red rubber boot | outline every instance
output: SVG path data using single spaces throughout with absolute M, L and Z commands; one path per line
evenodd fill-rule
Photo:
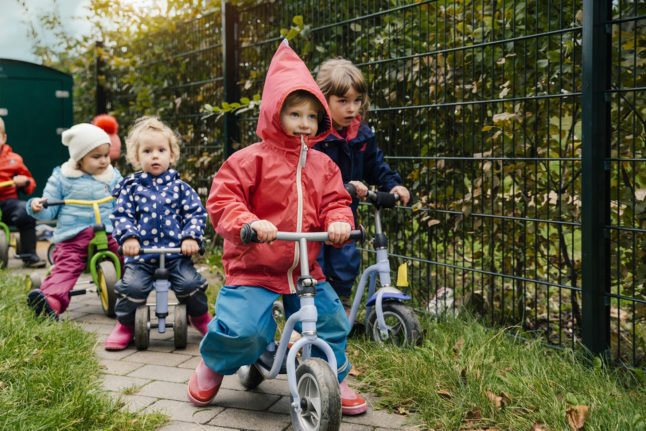
M 212 317 L 208 312 L 200 316 L 188 316 L 188 319 L 191 325 L 200 332 L 203 336 L 207 334 L 208 328 L 208 323 L 211 321 Z
M 216 395 L 220 387 L 223 377 L 223 375 L 214 371 L 206 366 L 203 360 L 201 360 L 194 372 L 188 384 L 187 397 L 190 402 L 197 406 L 205 406 L 209 404 Z
M 345 381 L 340 383 L 340 387 L 342 403 L 342 414 L 351 416 L 354 415 L 358 415 L 367 412 L 367 405 L 366 401 L 349 387 L 347 385 Z
M 104 346 L 105 350 L 123 350 L 127 348 L 134 335 L 134 325 L 124 325 L 119 322 L 118 321 L 115 327 L 110 334 L 106 340 Z

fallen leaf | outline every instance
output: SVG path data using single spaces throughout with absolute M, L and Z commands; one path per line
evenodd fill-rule
M 548 431 L 548 428 L 543 424 L 539 422 L 536 422 L 530 429 L 530 431 Z
M 352 367 L 349 372 L 348 374 L 356 377 L 359 376 L 363 375 L 362 374 L 357 368 L 353 367 Z
M 478 407 L 475 407 L 474 409 L 466 413 L 465 420 L 476 420 L 481 419 L 481 415 L 480 411 Z
M 466 369 L 462 369 L 460 373 L 461 381 L 465 386 L 467 383 L 467 378 Z
M 453 397 L 451 393 L 447 390 L 445 390 L 444 389 L 436 392 L 439 397 L 446 399 L 450 399 Z
M 410 412 L 406 409 L 402 407 L 399 407 L 397 413 L 401 415 L 408 415 Z
M 577 431 L 583 429 L 589 410 L 589 406 L 584 406 L 578 405 L 570 407 L 566 411 L 566 420 L 572 431 Z
M 510 400 L 508 396 L 503 391 L 502 395 L 497 395 L 491 391 L 487 391 L 486 394 L 489 399 L 495 406 L 495 407 L 499 410 L 503 408 L 510 403 Z

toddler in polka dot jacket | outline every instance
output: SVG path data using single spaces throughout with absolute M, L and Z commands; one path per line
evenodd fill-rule
M 167 255 L 166 267 L 169 271 L 169 281 L 180 303 L 186 304 L 190 323 L 204 335 L 211 317 L 208 313 L 206 293 L 207 282 L 194 268 L 191 256 L 198 252 L 203 238 L 206 216 L 206 212 L 196 192 L 179 178 L 179 172 L 169 167 L 179 159 L 178 139 L 174 132 L 156 117 L 143 117 L 136 122 L 126 139 L 127 159 L 134 167 L 142 170 L 123 179 L 112 191 L 117 201 L 110 218 L 114 227 L 113 236 L 122 247 L 126 262 L 123 278 L 114 286 L 119 297 L 115 307 L 118 323 L 105 342 L 105 350 L 121 350 L 127 347 L 134 334 L 134 317 L 137 306 L 144 304 L 152 286 L 154 272 L 158 267 L 156 255 L 139 255 L 140 247 L 181 247 L 182 255 Z

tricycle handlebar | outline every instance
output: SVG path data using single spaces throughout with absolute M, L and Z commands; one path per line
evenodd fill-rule
M 329 234 L 326 232 L 281 232 L 277 232 L 276 240 L 291 241 L 298 241 L 301 239 L 305 239 L 308 241 L 329 241 Z M 253 229 L 249 223 L 242 226 L 240 234 L 242 242 L 245 244 L 252 242 L 258 243 L 257 232 Z M 362 226 L 360 229 L 351 231 L 349 240 L 364 241 L 366 234 Z

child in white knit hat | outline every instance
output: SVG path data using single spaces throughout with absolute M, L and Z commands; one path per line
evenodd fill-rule
M 90 124 L 78 124 L 62 133 L 62 143 L 69 148 L 70 160 L 55 168 L 48 180 L 42 198 L 33 198 L 28 201 L 27 206 L 28 213 L 37 219 L 46 220 L 57 219 L 56 229 L 52 240 L 56 245 L 53 257 L 54 265 L 50 273 L 43 281 L 40 288 L 32 290 L 28 295 L 28 304 L 38 315 L 45 314 L 55 319 L 68 308 L 70 300 L 69 293 L 85 268 L 88 255 L 88 243 L 94 236 L 95 215 L 92 206 L 83 206 L 69 205 L 44 207 L 43 202 L 49 199 L 56 200 L 97 200 L 110 196 L 113 188 L 123 177 L 110 163 L 110 136 L 100 128 Z M 114 200 L 99 205 L 101 219 L 107 221 L 114 207 Z M 117 253 L 118 245 L 111 236 L 112 226 L 110 222 L 104 223 L 108 237 L 108 245 L 110 250 Z

